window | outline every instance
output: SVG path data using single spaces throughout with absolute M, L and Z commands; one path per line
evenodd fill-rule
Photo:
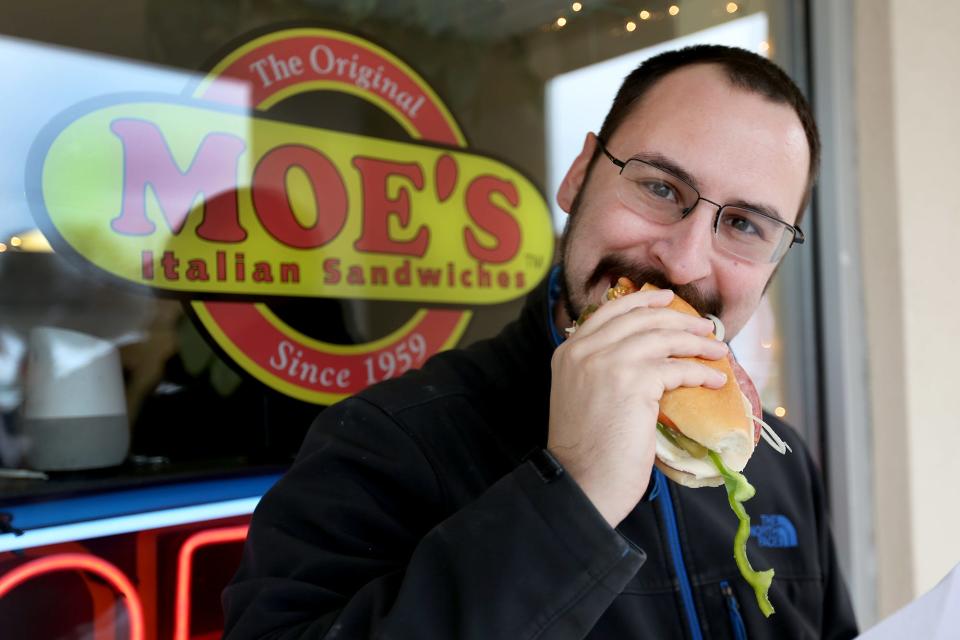
M 26 497 L 53 492 L 245 471 L 288 464 L 315 414 L 336 398 L 415 366 L 435 350 L 493 335 L 517 314 L 524 294 L 547 272 L 558 228 L 548 217 L 558 178 L 586 131 L 598 129 L 619 74 L 659 49 L 706 39 L 759 49 L 802 78 L 802 23 L 791 2 L 718 2 L 351 2 L 197 3 L 146 0 L 122 5 L 46 1 L 0 9 L 0 56 L 6 63 L 7 100 L 0 109 L 0 310 L 0 487 L 5 494 Z M 808 387 L 780 346 L 786 342 L 781 319 L 807 295 L 801 284 L 807 258 L 792 259 L 736 349 L 761 382 L 767 407 L 787 406 L 790 417 L 804 418 Z M 450 206 L 451 193 L 477 203 L 463 235 L 429 212 Z M 531 221 L 498 227 L 486 202 Z M 593 92 L 571 90 L 586 72 L 607 84 Z M 430 126 L 410 124 L 429 109 L 438 119 Z M 298 54 L 295 39 L 324 36 Z M 487 169 L 504 181 L 478 181 Z

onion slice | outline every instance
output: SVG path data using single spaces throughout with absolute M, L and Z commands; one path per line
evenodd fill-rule
M 725 329 L 723 324 L 721 320 L 716 316 L 712 314 L 706 314 L 705 317 L 711 320 L 714 324 L 715 329 L 714 333 L 717 341 L 723 341 L 725 336 Z
M 761 426 L 761 435 L 766 442 L 776 451 L 781 454 L 785 454 L 792 451 L 791 447 L 784 441 L 780 438 L 773 428 L 761 419 L 751 414 L 751 418 Z

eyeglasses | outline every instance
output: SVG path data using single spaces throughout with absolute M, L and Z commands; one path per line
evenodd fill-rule
M 683 219 L 692 212 L 701 200 L 718 207 L 712 228 L 719 247 L 745 260 L 760 263 L 778 262 L 792 245 L 804 243 L 804 235 L 800 228 L 763 212 L 738 206 L 722 205 L 702 197 L 696 188 L 673 173 L 641 159 L 633 158 L 623 161 L 612 155 L 598 139 L 601 149 L 608 159 L 619 168 L 621 178 L 618 182 L 618 195 L 623 205 L 650 221 L 661 224 L 672 224 Z

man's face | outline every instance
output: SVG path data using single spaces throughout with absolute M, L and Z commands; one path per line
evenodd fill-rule
M 805 191 L 810 153 L 802 125 L 790 106 L 771 102 L 762 96 L 733 86 L 716 65 L 696 65 L 677 70 L 658 81 L 605 144 L 612 155 L 622 160 L 638 155 L 655 155 L 688 173 L 702 196 L 719 203 L 748 203 L 775 210 L 789 224 L 794 222 Z M 716 246 L 712 227 L 717 207 L 702 201 L 684 220 L 668 225 L 651 222 L 624 206 L 617 195 L 618 167 L 601 155 L 586 180 L 587 169 L 597 143 L 592 134 L 562 183 L 558 195 L 559 205 L 572 216 L 565 233 L 563 265 L 567 297 L 565 308 L 558 311 L 558 324 L 567 325 L 588 303 L 596 303 L 618 275 L 671 287 L 702 312 L 713 312 L 723 319 L 728 340 L 738 333 L 751 316 L 777 265 L 747 262 Z

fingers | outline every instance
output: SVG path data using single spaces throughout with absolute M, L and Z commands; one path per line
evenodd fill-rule
M 615 397 L 638 393 L 649 399 L 658 401 L 663 392 L 681 387 L 694 387 L 721 388 L 727 381 L 726 374 L 697 359 L 718 360 L 727 353 L 726 345 L 711 339 L 675 332 L 661 336 L 654 332 L 643 336 L 637 336 L 628 340 L 623 346 L 590 354 L 579 366 L 589 377 L 602 380 Z
M 667 328 L 659 328 L 637 333 L 633 333 L 601 350 L 605 357 L 622 359 L 626 362 L 635 362 L 641 360 L 672 357 L 699 357 L 711 360 L 718 360 L 727 356 L 730 350 L 727 344 L 706 336 L 698 335 L 686 331 Z
M 595 348 L 621 340 L 631 334 L 657 328 L 667 328 L 685 331 L 698 335 L 710 335 L 715 327 L 711 320 L 665 308 L 675 298 L 671 290 L 659 290 L 631 294 L 622 298 L 605 303 L 578 329 L 571 339 L 584 340 L 592 336 L 603 335 L 603 341 L 592 340 Z
M 580 337 L 578 332 L 573 336 L 589 346 L 593 351 L 616 345 L 635 335 L 662 331 L 681 332 L 687 334 L 706 338 L 712 343 L 723 344 L 709 337 L 713 329 L 713 323 L 709 320 L 697 317 L 667 308 L 656 308 L 634 307 L 608 319 L 605 323 L 596 325 L 592 332 Z
M 723 373 L 706 365 L 693 360 L 669 359 L 660 364 L 660 377 L 664 392 L 682 387 L 705 387 L 715 389 L 721 388 L 727 382 L 727 376 Z
M 657 290 L 655 291 L 639 292 L 625 296 L 616 300 L 608 301 L 599 307 L 582 326 L 578 327 L 575 336 L 586 336 L 595 332 L 610 319 L 635 308 L 663 308 L 670 304 L 675 294 L 669 290 Z
M 702 375 L 711 386 L 723 386 L 726 377 L 707 365 L 693 360 L 678 360 L 684 358 L 699 358 L 707 360 L 721 360 L 730 352 L 726 344 L 709 338 L 694 335 L 681 331 L 656 330 L 634 335 L 601 351 L 577 352 L 584 345 L 574 345 L 570 355 L 575 365 L 592 370 L 601 375 L 631 378 L 635 375 L 645 373 L 645 369 L 654 369 L 665 363 L 688 362 L 706 370 Z M 627 374 L 618 374 L 618 372 L 630 372 Z
M 567 380 L 577 391 L 598 384 L 602 385 L 602 395 L 623 400 L 626 395 L 643 397 L 652 402 L 658 402 L 664 391 L 681 386 L 720 388 L 726 383 L 726 375 L 696 359 L 717 360 L 727 357 L 728 349 L 725 343 L 681 331 L 656 330 L 633 336 L 599 351 L 589 349 L 589 343 L 583 342 L 568 345 L 554 353 L 553 369 L 556 381 Z
M 611 321 L 608 331 L 600 332 L 586 338 L 569 341 L 557 349 L 554 356 L 557 360 L 575 368 L 589 368 L 599 374 L 608 374 L 620 371 L 631 371 L 648 366 L 652 362 L 669 358 L 695 357 L 710 360 L 719 360 L 728 356 L 729 350 L 727 345 L 710 337 L 695 334 L 682 329 L 685 314 L 662 310 L 672 316 L 668 319 L 682 328 L 655 328 L 639 331 L 632 330 L 635 325 L 615 326 Z M 654 317 L 648 321 L 654 323 L 662 318 Z

